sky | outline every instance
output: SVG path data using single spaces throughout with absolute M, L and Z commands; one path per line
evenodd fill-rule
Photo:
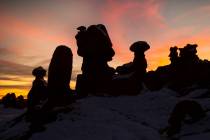
M 151 47 L 146 53 L 148 66 L 147 70 L 154 70 L 159 66 L 169 64 L 169 60 L 168 56 L 170 47 L 175 46 L 182 47 L 189 43 L 194 43 L 198 44 L 198 54 L 201 59 L 210 59 L 210 0 L 131 0 L 43 0 L 0 0 L 0 97 L 9 92 L 14 92 L 18 95 L 23 94 L 25 97 L 30 89 L 34 78 L 31 73 L 34 67 L 42 66 L 47 70 L 54 50 L 59 45 L 66 45 L 72 49 L 73 53 L 73 67 L 72 80 L 70 86 L 74 88 L 76 80 L 76 75 L 80 73 L 82 58 L 77 55 L 77 48 L 75 38 L 77 32 L 76 28 L 81 25 L 85 26 L 102 23 L 106 26 L 111 39 L 116 53 L 109 65 L 113 67 L 116 67 L 125 63 L 132 61 L 134 55 L 129 50 L 130 45 L 136 41 L 147 41 Z

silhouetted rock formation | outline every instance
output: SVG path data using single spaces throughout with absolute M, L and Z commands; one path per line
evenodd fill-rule
M 26 107 L 26 103 L 23 96 L 21 94 L 19 97 L 18 95 L 16 102 L 16 106 L 17 108 L 22 109 Z
M 148 88 L 152 90 L 156 90 L 162 88 L 160 87 L 166 86 L 175 90 L 179 91 L 180 95 L 183 95 L 182 90 L 183 92 L 184 88 L 189 87 L 195 85 L 202 87 L 206 87 L 209 88 L 210 83 L 209 78 L 210 80 L 210 62 L 205 60 L 205 61 L 198 59 L 196 47 L 197 49 L 197 44 L 188 44 L 183 48 L 179 48 L 180 52 L 178 56 L 177 47 L 171 47 L 169 56 L 171 61 L 171 64 L 169 65 L 158 67 L 156 71 L 147 73 L 147 77 L 145 82 Z
M 16 97 L 15 93 L 10 93 L 6 94 L 4 97 L 3 95 L 2 102 L 3 106 L 6 108 L 13 108 L 22 109 L 26 107 L 26 101 L 25 101 L 23 96 L 21 95 L 17 97 Z
M 16 107 L 16 97 L 15 93 L 10 93 L 6 94 L 2 99 L 2 102 L 4 106 L 4 107 L 8 108 L 12 108 Z
M 29 113 L 37 111 L 37 106 L 41 104 L 41 102 L 45 100 L 47 97 L 47 83 L 44 79 L 44 77 L 46 74 L 46 70 L 44 69 L 41 66 L 36 68 L 32 71 L 32 73 L 35 77 L 35 81 L 34 79 L 32 87 L 28 94 L 28 111 Z
M 66 46 L 61 45 L 56 48 L 53 55 L 49 66 L 48 79 L 48 102 L 49 100 L 48 105 L 53 106 L 59 105 L 63 105 L 69 103 L 70 103 L 70 99 L 72 95 L 72 92 L 69 86 L 72 72 L 72 67 L 73 55 L 71 49 Z
M 147 62 L 144 54 L 150 47 L 148 43 L 144 41 L 138 41 L 134 43 L 133 43 L 130 48 L 131 51 L 134 52 L 134 57 L 133 62 L 128 63 L 118 67 L 117 68 L 116 70 L 118 74 L 113 80 L 114 84 L 113 89 L 119 90 L 120 91 L 115 91 L 113 92 L 118 92 L 118 94 L 130 94 L 130 95 L 134 94 L 138 94 L 142 88 L 142 83 L 145 77 L 147 65 Z
M 56 120 L 56 118 L 57 112 L 53 110 L 55 107 L 68 105 L 68 104 L 72 103 L 73 99 L 73 96 L 72 91 L 69 86 L 71 77 L 73 56 L 71 49 L 66 46 L 61 45 L 56 48 L 54 52 L 49 66 L 48 77 L 48 84 L 44 86 L 45 92 L 43 91 L 47 95 L 47 99 L 41 106 L 37 106 L 40 108 L 35 108 L 35 111 L 31 112 L 32 111 L 28 112 L 26 120 L 31 122 L 31 123 L 30 127 L 31 131 L 41 131 L 44 129 L 43 124 Z M 40 83 L 42 80 L 42 84 L 46 83 L 42 77 L 46 74 L 46 70 L 45 73 L 41 75 L 42 78 L 39 77 Z
M 179 49 L 175 46 L 176 47 L 171 47 L 170 50 L 170 54 L 169 55 L 171 63 L 171 65 L 173 65 L 174 66 L 175 64 L 176 66 L 179 60 L 178 54 L 177 50 Z
M 178 103 L 177 103 L 172 112 L 170 116 L 168 121 L 169 125 L 167 132 L 168 135 L 170 136 L 175 134 L 179 132 L 181 128 L 181 124 L 185 121 L 187 123 L 192 123 L 198 121 L 204 117 L 206 115 L 205 112 L 199 103 L 198 103 L 195 101 L 185 100 Z M 188 117 L 189 115 L 190 119 L 186 120 L 187 115 Z
M 89 26 L 86 30 L 86 27 L 82 26 L 78 28 L 79 31 L 76 36 L 77 44 L 78 48 L 77 52 L 79 56 L 83 57 L 82 70 L 82 74 L 77 76 L 77 81 L 76 90 L 80 95 L 90 93 L 94 93 L 106 91 L 110 80 L 111 80 L 113 75 L 114 75 L 115 71 L 114 69 L 108 66 L 107 62 L 112 60 L 112 56 L 113 57 L 115 53 L 113 49 L 112 48 L 112 44 L 107 31 L 104 25 L 100 24 L 96 25 L 93 25 Z
M 134 57 L 133 62 L 132 62 L 125 64 L 122 66 L 117 67 L 116 71 L 117 71 L 118 74 L 126 74 L 134 72 L 136 74 L 141 77 L 143 76 L 141 75 L 145 75 L 147 66 L 147 62 L 145 58 L 144 52 L 150 48 L 150 47 L 146 42 L 142 41 L 138 41 L 138 42 L 133 43 L 130 48 L 131 51 L 134 52 Z M 140 77 L 139 79 L 141 79 Z
M 173 71 L 173 73 L 171 73 L 171 77 L 172 77 L 168 86 L 176 90 L 181 90 L 186 87 L 192 86 L 193 85 L 204 86 L 204 87 L 209 83 L 210 73 L 210 64 L 209 62 L 200 60 L 196 53 L 197 53 L 197 49 L 196 51 L 197 45 L 195 44 L 188 44 L 183 48 L 179 48 L 180 52 L 178 65 L 174 68 L 172 69 Z
M 182 63 L 186 65 L 187 64 L 195 64 L 199 62 L 199 59 L 196 53 L 197 53 L 196 47 L 197 49 L 197 44 L 188 44 L 183 48 L 179 48 L 180 52 L 180 63 Z

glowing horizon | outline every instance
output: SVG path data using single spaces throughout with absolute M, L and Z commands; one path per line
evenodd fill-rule
M 111 38 L 116 55 L 113 57 L 113 61 L 108 64 L 115 67 L 133 60 L 133 54 L 129 50 L 129 46 L 134 42 L 140 40 L 145 40 L 151 45 L 151 49 L 146 52 L 146 56 L 148 64 L 148 70 L 154 70 L 159 66 L 165 65 L 169 63 L 168 53 L 171 46 L 183 47 L 188 43 L 194 43 L 198 44 L 198 54 L 201 59 L 210 59 L 210 15 L 206 14 L 210 12 L 210 0 L 200 1 L 189 0 L 185 1 L 149 0 L 79 0 L 75 1 L 63 0 L 47 0 L 43 1 L 39 0 L 35 1 L 29 0 L 15 1 L 1 0 L 0 5 L 0 18 L 1 16 L 0 28 L 0 97 L 7 92 L 14 90 L 20 94 L 26 95 L 34 79 L 30 72 L 37 66 L 42 66 L 47 69 L 54 50 L 57 46 L 63 44 L 68 46 L 72 49 L 74 57 L 71 88 L 75 87 L 76 76 L 80 71 L 82 60 L 76 53 L 77 48 L 74 36 L 77 32 L 76 27 L 83 25 L 88 26 L 92 24 L 97 24 L 101 23 L 105 25 Z

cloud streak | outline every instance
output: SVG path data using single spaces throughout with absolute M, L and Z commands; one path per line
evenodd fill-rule
M 1 75 L 4 74 L 18 75 L 25 76 L 31 75 L 31 70 L 32 72 L 33 67 L 28 66 L 21 64 L 17 64 L 17 63 L 4 60 L 0 60 L 0 71 Z

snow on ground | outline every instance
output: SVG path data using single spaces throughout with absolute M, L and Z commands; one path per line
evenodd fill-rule
M 57 117 L 56 121 L 45 125 L 46 129 L 45 131 L 38 133 L 34 133 L 30 138 L 30 140 L 44 140 L 48 139 L 55 140 L 162 140 L 167 138 L 159 134 L 159 131 L 167 126 L 167 121 L 170 114 L 176 103 L 182 100 L 190 98 L 199 102 L 206 109 L 210 109 L 210 102 L 209 98 L 191 98 L 190 96 L 182 97 L 184 98 L 177 97 L 177 93 L 168 89 L 163 89 L 155 92 L 145 91 L 141 94 L 137 96 L 99 97 L 92 96 L 78 100 L 73 105 L 73 111 L 66 113 L 60 113 Z M 175 136 L 181 140 L 196 140 L 200 139 L 205 140 L 209 140 L 210 136 L 210 113 L 208 113 L 207 117 L 194 124 L 184 124 L 180 133 Z M 24 133 L 28 130 L 28 124 L 24 121 L 8 129 L 0 132 L 0 139 L 6 139 L 20 135 Z M 194 97 L 195 92 L 193 92 L 193 97 Z M 0 127 L 3 127 L 2 123 Z
M 3 122 L 11 120 L 11 119 L 16 117 L 23 113 L 25 111 L 22 109 L 18 109 L 8 108 L 4 108 L 2 104 L 0 104 L 0 123 L 4 123 Z

